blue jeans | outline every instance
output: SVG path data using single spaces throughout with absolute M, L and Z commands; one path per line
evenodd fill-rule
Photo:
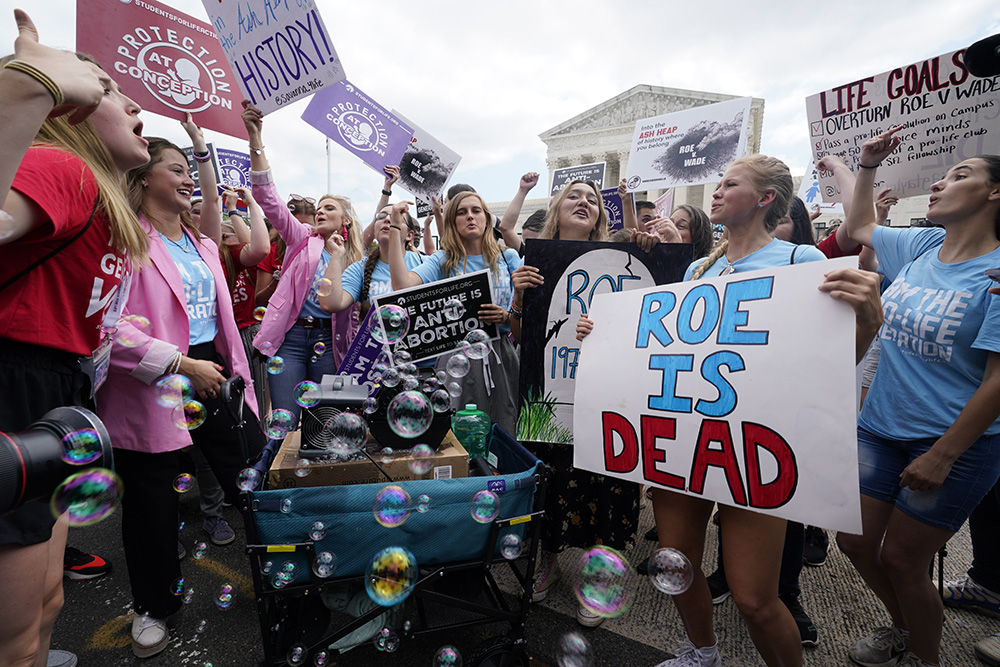
M 294 389 L 302 381 L 309 380 L 319 384 L 323 375 L 334 375 L 338 371 L 334 361 L 331 331 L 329 328 L 308 328 L 298 325 L 293 325 L 286 334 L 285 338 L 277 353 L 284 361 L 284 369 L 281 373 L 268 375 L 271 406 L 272 410 L 283 409 L 293 413 L 293 423 L 297 424 L 301 407 L 295 402 Z M 323 342 L 327 350 L 318 356 L 313 349 L 317 342 Z

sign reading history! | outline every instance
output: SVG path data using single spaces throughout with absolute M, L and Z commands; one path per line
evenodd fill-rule
M 385 177 L 384 168 L 391 165 L 398 165 L 413 136 L 413 129 L 348 81 L 342 81 L 315 94 L 302 114 L 302 119 L 361 159 L 379 174 Z
M 272 112 L 344 79 L 345 75 L 332 41 L 313 0 L 203 0 L 203 4 L 211 19 L 220 43 L 244 96 L 265 114 Z
M 746 149 L 750 110 L 752 99 L 748 97 L 693 108 L 637 121 L 627 165 L 626 185 L 630 192 L 714 183 L 720 179 L 729 163 L 745 153 Z
M 902 140 L 902 146 L 883 161 L 878 173 L 875 189 L 892 188 L 894 196 L 904 197 L 929 193 L 931 185 L 942 178 L 950 167 L 975 155 L 1000 153 L 1000 76 L 981 78 L 971 75 L 965 67 L 963 49 L 850 82 L 806 98 L 811 148 L 815 161 L 831 153 L 842 157 L 853 171 L 857 171 L 862 142 L 901 124 L 904 129 L 894 135 Z M 832 174 L 821 170 L 819 180 L 823 202 L 841 202 L 841 197 Z
M 857 265 L 854 257 L 742 273 L 620 293 L 597 295 L 591 302 L 592 333 L 581 343 L 577 364 L 574 465 L 579 468 L 825 528 L 860 534 L 861 524 L 856 433 L 855 352 L 855 317 L 851 306 L 816 289 L 830 270 Z M 823 340 L 823 355 L 816 355 L 812 341 Z
M 119 0 L 77 0 L 77 50 L 91 55 L 109 71 L 127 95 L 148 111 L 182 121 L 188 111 L 199 126 L 244 139 L 248 136 L 240 115 L 242 94 L 226 63 L 225 54 L 210 25 L 153 0 L 124 3 Z

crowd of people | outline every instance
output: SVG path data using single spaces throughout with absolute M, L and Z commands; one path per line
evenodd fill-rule
M 388 164 L 380 200 L 369 220 L 343 195 L 281 198 L 263 146 L 264 115 L 247 101 L 241 113 L 249 136 L 250 187 L 217 192 L 204 135 L 189 117 L 181 124 L 198 169 L 203 199 L 193 200 L 194 182 L 184 150 L 165 139 L 143 136 L 140 109 L 91 58 L 39 44 L 31 19 L 18 10 L 19 37 L 0 74 L 0 392 L 0 431 L 21 430 L 54 406 L 77 405 L 96 410 L 111 436 L 117 473 L 129 490 L 122 502 L 122 537 L 133 605 L 132 650 L 140 659 L 164 651 L 170 638 L 166 621 L 182 604 L 170 585 L 180 577 L 176 480 L 192 462 L 197 468 L 206 531 L 218 545 L 234 539 L 218 507 L 238 499 L 237 474 L 265 443 L 260 423 L 271 410 L 286 410 L 298 421 L 295 386 L 335 373 L 375 296 L 484 269 L 491 273 L 492 303 L 475 313 L 481 322 L 497 324 L 500 336 L 462 382 L 459 403 L 476 403 L 509 432 L 515 432 L 519 409 L 518 356 L 525 294 L 545 282 L 538 269 L 524 262 L 524 246 L 552 240 L 636 243 L 645 252 L 662 243 L 692 244 L 694 256 L 685 281 L 859 254 L 859 268 L 831 271 L 820 289 L 856 312 L 856 362 L 880 355 L 857 422 L 863 533 L 837 535 L 836 542 L 883 605 L 892 622 L 846 648 L 851 661 L 867 667 L 941 665 L 942 602 L 926 573 L 933 554 L 970 518 L 975 559 L 969 574 L 947 585 L 944 602 L 1000 613 L 1000 554 L 991 535 L 1000 495 L 1000 304 L 984 271 L 1000 266 L 1000 156 L 984 155 L 961 161 L 933 186 L 927 217 L 936 227 L 904 230 L 881 225 L 896 199 L 889 190 L 871 198 L 879 165 L 900 145 L 896 127 L 863 144 L 857 175 L 833 155 L 818 166 L 833 173 L 845 198 L 845 221 L 817 244 L 806 206 L 794 196 L 789 168 L 778 159 L 752 154 L 730 164 L 713 194 L 709 212 L 687 203 L 662 216 L 650 202 L 634 201 L 623 185 L 624 229 L 611 235 L 600 191 L 592 181 L 572 181 L 516 230 L 520 209 L 539 174 L 526 173 L 501 220 L 470 185 L 453 186 L 422 225 L 411 216 L 408 201 L 389 202 L 400 170 Z M 659 667 L 721 666 L 723 656 L 713 627 L 712 606 L 732 596 L 765 663 L 799 666 L 804 645 L 817 643 L 817 631 L 799 600 L 802 563 L 823 564 L 828 537 L 821 529 L 726 505 L 717 506 L 720 542 L 715 571 L 702 575 L 706 529 L 717 508 L 711 501 L 654 487 L 649 492 L 657 525 L 647 538 L 685 553 L 695 567 L 693 585 L 673 598 L 689 641 Z M 74 655 L 48 647 L 61 604 L 68 524 L 43 502 L 30 502 L 0 518 L 0 584 L 8 598 L 0 613 L 0 665 L 76 665 Z M 560 578 L 556 553 L 597 544 L 628 550 L 635 542 L 644 490 L 635 484 L 573 468 L 571 446 L 531 442 L 536 455 L 552 467 L 544 535 L 531 597 L 542 600 Z M 177 428 L 177 414 L 158 405 L 158 381 L 177 375 L 186 377 L 205 410 L 196 428 Z M 222 402 L 223 384 L 236 375 L 247 384 L 242 419 L 251 437 L 241 447 Z M 576 620 L 583 626 L 596 627 L 605 619 L 581 604 Z M 592 331 L 593 321 L 582 315 L 576 326 L 580 339 Z M 265 366 L 280 356 L 283 371 L 267 374 Z M 713 224 L 725 228 L 720 242 L 713 240 Z

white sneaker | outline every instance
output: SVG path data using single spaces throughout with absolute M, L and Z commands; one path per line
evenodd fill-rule
M 848 653 L 851 660 L 863 667 L 892 667 L 898 664 L 909 651 L 909 633 L 895 627 L 880 627 L 870 636 L 861 639 L 849 648 Z
M 680 648 L 674 651 L 675 657 L 659 663 L 656 667 L 721 667 L 722 663 L 717 641 L 712 647 L 697 648 L 688 642 L 684 642 Z
M 600 625 L 605 621 L 604 617 L 598 615 L 581 605 L 579 605 L 577 613 L 577 620 L 579 624 L 588 627 L 596 627 Z
M 147 658 L 162 652 L 166 647 L 169 641 L 169 633 L 165 619 L 152 618 L 147 614 L 140 615 L 136 614 L 133 619 L 132 628 L 132 649 L 137 658 Z
M 896 667 L 946 667 L 942 658 L 940 660 L 937 666 L 932 665 L 924 661 L 911 652 L 907 652 L 896 665 Z
M 560 578 L 561 574 L 555 554 L 546 551 L 542 551 L 537 563 L 537 567 L 534 576 L 532 601 L 537 602 L 543 600 L 547 596 L 549 588 Z

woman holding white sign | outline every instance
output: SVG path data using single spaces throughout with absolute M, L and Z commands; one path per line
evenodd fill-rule
M 860 665 L 893 664 L 917 667 L 942 664 L 939 653 L 942 626 L 942 602 L 927 575 L 927 563 L 958 529 L 1000 476 L 1000 304 L 987 293 L 993 283 L 983 272 L 1000 266 L 1000 155 L 982 155 L 961 161 L 933 185 L 926 218 L 944 228 L 899 229 L 877 226 L 871 199 L 877 166 L 901 144 L 896 127 L 863 143 L 853 204 L 844 222 L 852 239 L 876 250 L 881 269 L 893 282 L 883 295 L 885 322 L 880 334 L 882 345 L 879 368 L 858 419 L 858 439 L 863 535 L 838 535 L 838 543 L 892 617 L 892 624 L 853 644 L 848 653 Z
M 687 268 L 686 279 L 711 277 L 825 259 L 822 253 L 812 246 L 798 246 L 773 238 L 770 233 L 786 214 L 792 194 L 792 180 L 786 164 L 758 154 L 738 159 L 730 165 L 712 197 L 711 222 L 725 226 L 729 237 L 705 258 L 696 260 Z M 767 665 L 800 665 L 802 658 L 799 632 L 791 614 L 778 597 L 780 562 L 786 534 L 786 520 L 720 503 L 719 515 L 730 590 L 757 648 Z M 713 627 L 711 594 L 701 570 L 706 528 L 715 503 L 702 498 L 657 488 L 652 498 L 660 545 L 680 550 L 691 560 L 694 578 L 689 590 L 673 597 L 690 641 L 660 667 L 716 667 L 722 663 Z M 877 302 L 877 279 L 854 269 L 832 272 L 820 289 L 851 304 L 859 315 L 858 347 L 863 351 L 873 335 L 880 317 Z M 592 321 L 582 317 L 577 326 L 578 337 L 587 335 L 593 327 Z M 730 571 L 729 563 L 735 563 L 736 571 Z

